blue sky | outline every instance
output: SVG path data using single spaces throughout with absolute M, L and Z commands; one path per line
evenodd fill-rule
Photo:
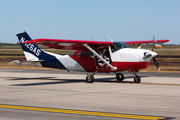
M 97 41 L 101 40 L 104 41 L 103 37 L 108 40 L 110 39 L 105 35 L 108 33 L 114 41 L 120 41 L 151 40 L 155 34 L 156 39 L 168 39 L 170 40 L 169 44 L 180 44 L 180 0 L 0 0 L 0 42 L 16 43 L 18 41 L 16 35 L 18 33 L 25 31 L 30 35 L 32 39 L 42 38 L 63 39 L 87 40 L 91 40 L 90 36 Z

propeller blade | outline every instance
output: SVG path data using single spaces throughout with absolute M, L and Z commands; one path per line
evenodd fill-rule
M 158 70 L 159 72 L 160 70 L 160 68 L 157 61 L 155 57 L 153 57 L 153 60 Z
M 152 52 L 155 44 L 155 35 L 153 35 L 153 41 Z

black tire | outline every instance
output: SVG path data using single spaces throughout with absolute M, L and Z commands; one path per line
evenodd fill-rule
M 94 76 L 93 75 L 89 75 L 89 78 L 87 75 L 86 79 L 87 83 L 93 83 L 94 81 Z
M 124 75 L 121 73 L 117 73 L 116 76 L 117 81 L 123 81 L 124 79 Z
M 134 78 L 134 82 L 136 83 L 140 83 L 141 82 L 141 78 L 140 77 L 136 75 Z

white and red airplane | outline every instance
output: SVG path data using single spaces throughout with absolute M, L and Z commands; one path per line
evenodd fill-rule
M 134 81 L 136 83 L 141 83 L 141 78 L 136 74 L 140 69 L 144 69 L 148 67 L 149 63 L 152 58 L 159 70 L 158 62 L 157 64 L 155 57 L 158 54 L 150 50 L 142 49 L 141 50 L 139 46 L 137 49 L 133 49 L 128 46 L 132 46 L 150 43 L 164 43 L 170 40 L 156 40 L 142 41 L 120 42 L 113 42 L 91 41 L 74 40 L 60 39 L 44 39 L 44 38 L 32 40 L 29 35 L 25 32 L 17 34 L 17 36 L 24 52 L 27 61 L 20 61 L 16 60 L 10 63 L 23 64 L 28 64 L 45 67 L 61 69 L 67 70 L 87 72 L 86 82 L 90 83 L 94 83 L 94 74 L 102 72 L 106 73 L 113 72 L 116 74 L 116 79 L 119 81 L 123 81 L 124 75 L 119 72 L 126 71 L 131 72 L 135 74 Z M 62 55 L 46 52 L 40 49 L 37 45 L 42 45 L 47 46 L 50 48 L 69 50 L 76 50 L 68 55 Z M 97 52 L 101 51 L 109 58 L 108 61 L 102 55 Z

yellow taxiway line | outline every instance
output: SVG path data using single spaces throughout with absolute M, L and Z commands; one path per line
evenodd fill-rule
M 110 117 L 123 118 L 127 118 L 136 119 L 151 120 L 162 120 L 167 118 L 165 117 L 150 116 L 138 115 L 125 114 L 113 113 L 100 112 L 88 111 L 77 110 L 63 109 L 52 108 L 38 107 L 24 106 L 16 105 L 12 105 L 0 104 L 0 108 L 12 109 L 23 110 L 37 111 L 46 112 L 62 113 L 71 114 L 85 115 L 96 116 Z

